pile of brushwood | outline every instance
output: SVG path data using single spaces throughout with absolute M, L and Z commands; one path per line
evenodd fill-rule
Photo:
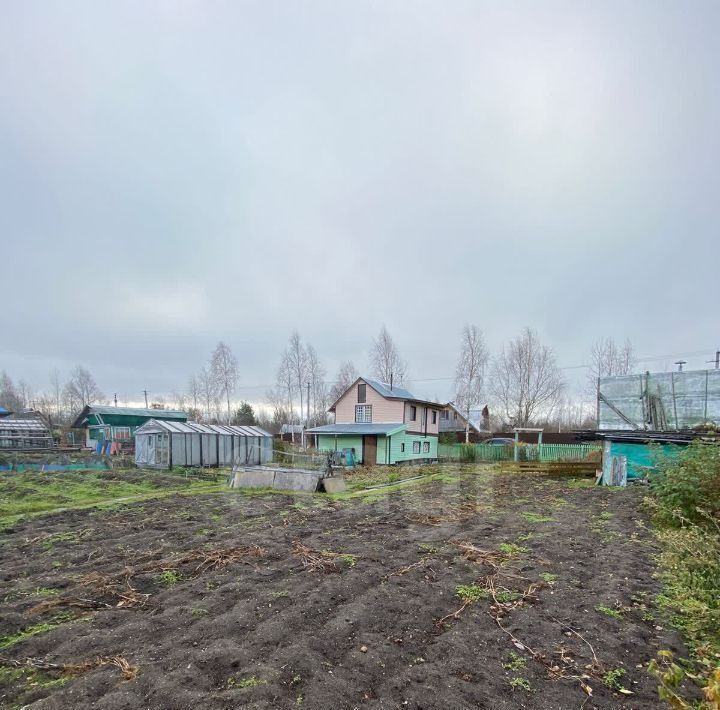
M 664 590 L 658 601 L 670 615 L 674 624 L 684 633 L 692 658 L 688 661 L 675 661 L 669 652 L 661 652 L 652 667 L 660 682 L 659 690 L 661 697 L 677 708 L 698 707 L 682 696 L 678 687 L 687 676 L 703 687 L 704 708 L 720 708 L 720 445 L 697 443 L 690 444 L 678 457 L 668 457 L 659 461 L 659 473 L 651 479 L 648 504 L 652 507 L 662 549 L 661 562 Z

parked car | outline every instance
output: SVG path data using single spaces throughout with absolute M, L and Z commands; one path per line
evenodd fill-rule
M 510 438 L 493 438 L 482 442 L 485 444 L 496 446 L 513 446 L 515 443 L 514 439 Z

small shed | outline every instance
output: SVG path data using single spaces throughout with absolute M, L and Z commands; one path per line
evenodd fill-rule
M 217 425 L 152 419 L 135 430 L 135 462 L 138 467 L 167 469 L 177 466 L 227 467 L 237 465 L 260 465 L 272 461 L 272 435 L 257 426 Z

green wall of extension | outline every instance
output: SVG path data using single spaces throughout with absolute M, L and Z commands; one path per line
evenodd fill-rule
M 437 459 L 438 437 L 415 434 L 400 433 L 389 436 L 389 457 L 388 453 L 388 437 L 379 435 L 377 439 L 377 454 L 375 463 L 382 465 L 393 464 L 418 460 Z M 356 453 L 356 463 L 363 463 L 363 456 L 362 435 L 335 435 L 319 434 L 318 439 L 318 447 L 319 451 L 340 450 L 347 448 L 354 448 Z M 413 453 L 413 446 L 415 442 L 419 443 L 420 453 Z M 426 443 L 428 450 L 423 447 Z

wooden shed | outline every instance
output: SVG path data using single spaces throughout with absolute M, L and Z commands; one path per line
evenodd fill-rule
M 272 435 L 256 426 L 210 425 L 193 422 L 181 422 L 162 420 L 150 420 L 135 431 L 135 462 L 138 467 L 167 469 L 177 466 L 227 467 L 235 465 L 259 465 L 272 461 Z

